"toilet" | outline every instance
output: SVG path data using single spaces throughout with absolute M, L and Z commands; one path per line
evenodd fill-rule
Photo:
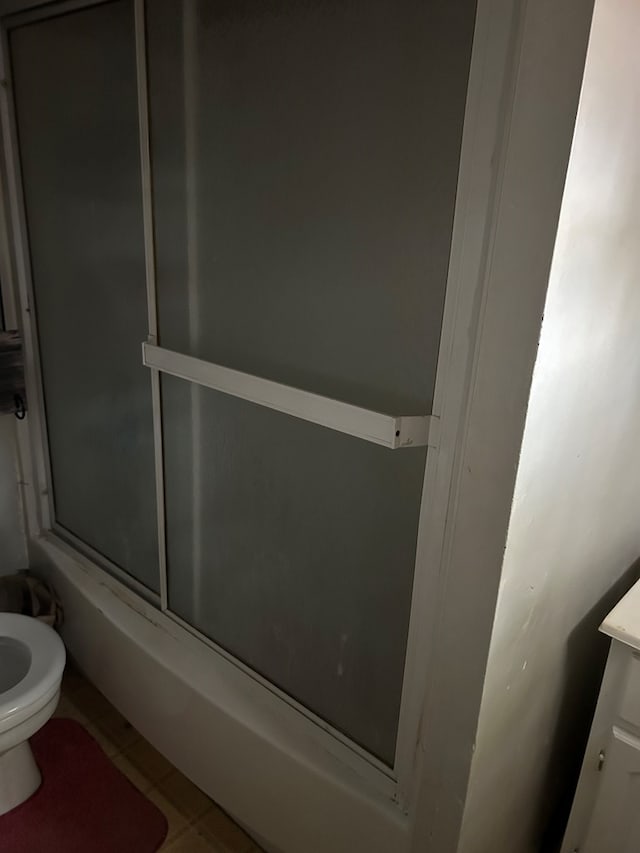
M 0 613 L 0 816 L 19 805 L 31 796 L 40 785 L 41 776 L 32 754 L 28 739 L 44 725 L 54 712 L 58 703 L 61 683 L 66 657 L 64 644 L 56 632 L 50 627 L 34 618 L 12 613 Z

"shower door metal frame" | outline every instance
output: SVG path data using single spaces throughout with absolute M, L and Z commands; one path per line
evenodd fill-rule
M 189 632 L 264 688 L 274 704 L 274 710 L 301 717 L 307 723 L 309 735 L 342 763 L 347 765 L 390 799 L 396 800 L 396 780 L 394 770 L 256 672 L 171 611 L 168 606 L 167 593 L 162 436 L 159 369 L 151 368 L 152 399 L 159 554 L 160 595 L 153 593 L 117 565 L 78 538 L 55 520 L 52 487 L 52 474 L 48 442 L 34 294 L 10 70 L 8 32 L 13 27 L 108 3 L 113 0 L 71 0 L 45 5 L 39 0 L 1 0 L 0 8 L 0 115 L 2 122 L 3 168 L 3 203 L 10 214 L 7 218 L 15 249 L 5 281 L 15 281 L 20 309 L 10 320 L 24 331 L 29 415 L 29 440 L 21 439 L 21 455 L 28 458 L 36 488 L 30 514 L 29 534 L 35 536 L 57 537 L 65 550 L 70 547 L 77 553 L 84 568 L 119 592 L 122 583 L 137 596 L 155 605 L 163 615 Z M 148 129 L 146 58 L 144 23 L 144 0 L 134 0 L 142 195 L 148 312 L 148 343 L 153 345 L 158 339 L 155 291 L 155 264 L 150 156 Z
M 439 578 L 453 460 L 451 453 L 444 455 L 432 446 L 440 439 L 451 451 L 457 442 L 463 401 L 461 393 L 463 366 L 453 356 L 454 344 L 461 339 L 468 348 L 467 321 L 473 307 L 458 300 L 462 287 L 459 267 L 449 271 L 433 409 L 429 421 L 427 458 L 418 534 L 418 545 L 394 767 L 390 768 L 168 610 L 167 594 L 162 432 L 160 413 L 160 369 L 149 364 L 152 389 L 159 552 L 160 594 L 156 600 L 162 615 L 181 626 L 244 672 L 249 679 L 261 685 L 272 699 L 275 712 L 306 720 L 310 737 L 408 813 L 418 785 L 419 758 L 416 749 L 431 661 L 431 644 L 436 628 L 424 615 L 434 616 L 434 602 L 438 601 Z M 14 280 L 19 297 L 14 319 L 24 332 L 29 406 L 28 436 L 21 435 L 21 456 L 31 468 L 33 488 L 28 507 L 30 536 L 57 536 L 68 542 L 70 537 L 55 524 L 50 485 L 52 481 L 49 456 L 34 303 L 8 59 L 7 28 L 97 5 L 111 0 L 64 0 L 43 6 L 42 0 L 0 0 L 1 45 L 0 72 L 2 83 L 0 98 L 4 155 L 3 198 L 12 239 L 6 242 L 16 248 L 4 281 Z M 155 265 L 144 0 L 134 0 L 145 253 L 150 347 L 157 347 L 158 337 L 155 280 Z M 107 566 L 113 577 L 104 572 L 105 560 L 70 540 L 86 568 L 113 589 L 121 590 L 121 581 L 134 590 L 129 598 L 153 599 L 148 590 L 137 589 L 130 576 L 112 564 Z M 481 98 L 495 97 L 495 90 L 480 93 L 467 104 L 466 116 L 481 109 Z M 452 265 L 463 255 L 462 237 L 453 230 Z M 456 221 L 469 186 L 464 187 L 456 205 Z M 472 137 L 466 144 L 469 148 L 476 142 Z
M 42 0 L 0 0 L 0 117 L 2 121 L 3 169 L 3 204 L 8 212 L 7 221 L 14 247 L 11 269 L 7 268 L 5 281 L 15 281 L 18 297 L 15 316 L 8 318 L 23 329 L 24 337 L 29 410 L 28 443 L 21 437 L 21 455 L 28 458 L 36 487 L 30 513 L 29 535 L 57 539 L 63 549 L 76 553 L 85 569 L 119 592 L 122 583 L 135 595 L 152 604 L 167 618 L 196 637 L 215 652 L 231 662 L 253 682 L 261 685 L 274 703 L 274 711 L 304 719 L 308 727 L 309 736 L 343 764 L 349 766 L 388 798 L 397 802 L 397 778 L 394 770 L 309 709 L 297 701 L 170 610 L 167 597 L 166 540 L 160 382 L 160 370 L 149 364 L 152 399 L 159 562 L 160 594 L 155 594 L 114 563 L 81 540 L 56 521 L 52 486 L 52 473 L 48 441 L 34 293 L 10 69 L 8 31 L 14 27 L 105 4 L 113 0 L 69 0 L 43 5 Z M 136 71 L 137 75 L 142 199 L 146 274 L 148 335 L 146 345 L 157 348 L 158 335 L 155 278 L 155 260 L 149 124 L 144 0 L 133 0 L 135 16 Z M 437 419 L 408 419 L 420 422 L 417 431 L 423 430 L 421 444 L 436 441 Z M 383 429 L 397 429 L 394 417 L 371 413 L 378 426 L 383 421 Z M 345 409 L 357 407 L 336 403 Z M 388 448 L 394 447 L 391 435 Z

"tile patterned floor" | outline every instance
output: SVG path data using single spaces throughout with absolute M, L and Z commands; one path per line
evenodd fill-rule
M 260 848 L 211 800 L 185 777 L 130 725 L 96 688 L 87 681 L 72 665 L 68 663 L 63 680 L 62 696 L 55 716 L 71 718 L 80 722 L 96 740 L 110 759 L 166 816 L 168 823 L 168 835 L 161 849 L 162 853 L 261 853 Z

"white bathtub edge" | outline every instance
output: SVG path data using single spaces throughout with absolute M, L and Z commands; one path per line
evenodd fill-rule
M 402 853 L 408 846 L 408 821 L 393 802 L 325 751 L 292 723 L 295 717 L 274 714 L 272 704 L 239 670 L 155 609 L 123 590 L 117 590 L 88 572 L 49 536 L 31 542 L 32 566 L 52 581 L 62 599 L 66 616 L 63 636 L 68 648 L 86 674 L 135 727 L 178 768 L 272 849 L 288 853 Z

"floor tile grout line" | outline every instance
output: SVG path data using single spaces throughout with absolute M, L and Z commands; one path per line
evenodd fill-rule
M 78 722 L 87 728 L 112 764 L 148 799 L 153 792 L 163 799 L 184 824 L 176 834 L 165 840 L 159 851 L 169 851 L 177 840 L 191 833 L 198 838 L 202 846 L 214 853 L 261 853 L 259 846 L 228 816 L 220 806 L 196 786 L 144 738 L 108 700 L 86 679 L 77 673 L 72 673 L 73 688 L 68 690 L 68 683 L 63 685 L 59 717 L 64 715 L 65 706 L 69 706 L 69 713 L 79 718 Z M 180 804 L 164 786 L 174 774 L 197 792 L 207 803 L 206 809 L 197 814 L 189 814 L 189 807 Z M 130 752 L 141 744 L 145 745 L 167 763 L 168 769 L 157 776 L 148 772 L 131 757 Z M 113 713 L 121 718 L 130 727 L 136 736 L 133 741 L 125 746 L 119 745 L 107 728 L 102 728 L 97 724 Z M 218 818 L 225 830 L 239 833 L 242 839 L 238 847 L 234 844 L 230 847 L 221 839 L 216 837 L 215 832 L 204 827 L 202 821 L 215 811 L 219 813 Z M 136 774 L 148 784 L 144 791 L 123 768 L 117 767 L 118 758 L 126 762 Z M 79 701 L 84 693 L 85 702 Z M 108 745 L 109 753 L 104 744 Z M 101 706 L 101 711 L 95 712 Z

